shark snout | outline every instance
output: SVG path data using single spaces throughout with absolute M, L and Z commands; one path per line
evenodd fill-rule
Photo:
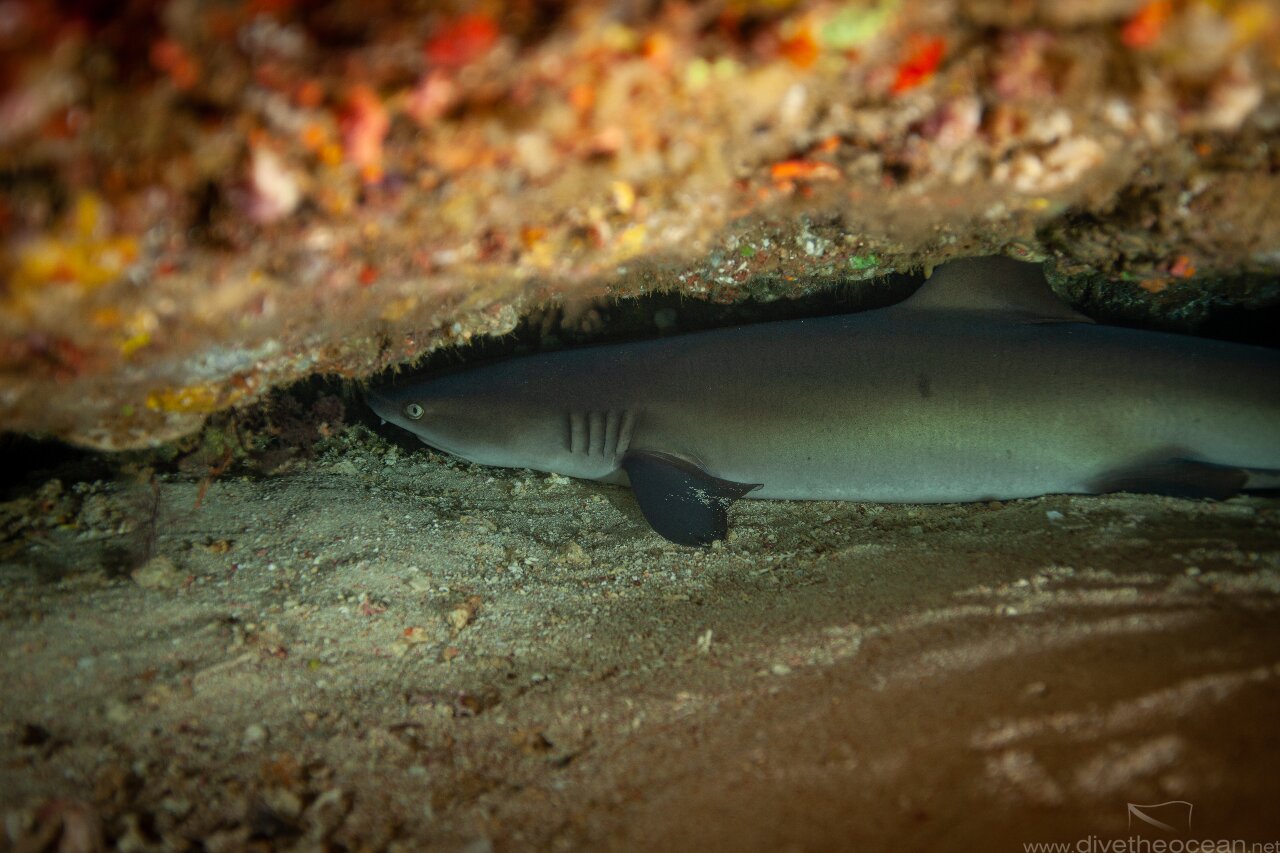
M 381 418 L 385 421 L 391 421 L 398 409 L 396 402 L 392 399 L 379 391 L 366 386 L 361 392 L 364 402 Z

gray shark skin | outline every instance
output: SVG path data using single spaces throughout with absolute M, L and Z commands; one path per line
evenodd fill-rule
M 727 506 L 738 497 L 924 503 L 1011 499 L 1053 493 L 1097 493 L 1122 490 L 1223 498 L 1242 489 L 1280 484 L 1280 351 L 1096 324 L 1055 298 L 1038 267 L 998 257 L 951 262 L 937 271 L 916 294 L 895 306 L 863 313 L 723 329 L 665 339 L 542 354 L 469 369 L 437 378 L 410 378 L 366 391 L 374 412 L 438 449 L 484 465 L 528 468 L 606 482 L 630 483 L 645 516 L 660 534 L 681 544 L 704 545 L 725 535 Z

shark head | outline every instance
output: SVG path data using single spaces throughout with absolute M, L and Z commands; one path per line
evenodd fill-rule
M 478 368 L 429 379 L 409 379 L 364 390 L 366 403 L 384 420 L 416 435 L 424 444 L 477 464 L 560 472 L 582 477 L 603 477 L 615 470 L 616 462 L 573 452 L 572 416 L 551 397 L 531 386 L 521 369 L 512 369 L 507 363 Z

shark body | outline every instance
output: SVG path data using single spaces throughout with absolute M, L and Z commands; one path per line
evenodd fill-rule
M 1280 351 L 1188 337 L 1098 325 L 1055 298 L 1037 266 L 998 258 L 950 262 L 902 304 L 864 313 L 724 329 L 665 339 L 523 357 L 436 378 L 403 380 L 366 393 L 379 416 L 418 435 L 425 443 L 479 464 L 526 468 L 631 485 L 646 517 L 659 533 L 681 544 L 706 544 L 725 535 L 727 506 L 739 497 L 933 503 L 1126 490 L 1215 497 L 1280 482 Z

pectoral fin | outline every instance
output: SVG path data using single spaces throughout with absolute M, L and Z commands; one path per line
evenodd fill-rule
M 622 461 L 641 511 L 654 530 L 666 539 L 681 545 L 705 546 L 727 535 L 727 511 L 733 501 L 744 496 L 760 486 L 729 481 L 712 476 L 694 464 L 676 456 L 659 452 L 646 451 L 629 453 Z
M 1106 474 L 1091 485 L 1097 493 L 1124 492 L 1165 495 L 1170 497 L 1225 499 L 1242 491 L 1250 481 L 1250 472 L 1241 468 L 1217 465 L 1185 459 L 1168 459 L 1144 463 Z

